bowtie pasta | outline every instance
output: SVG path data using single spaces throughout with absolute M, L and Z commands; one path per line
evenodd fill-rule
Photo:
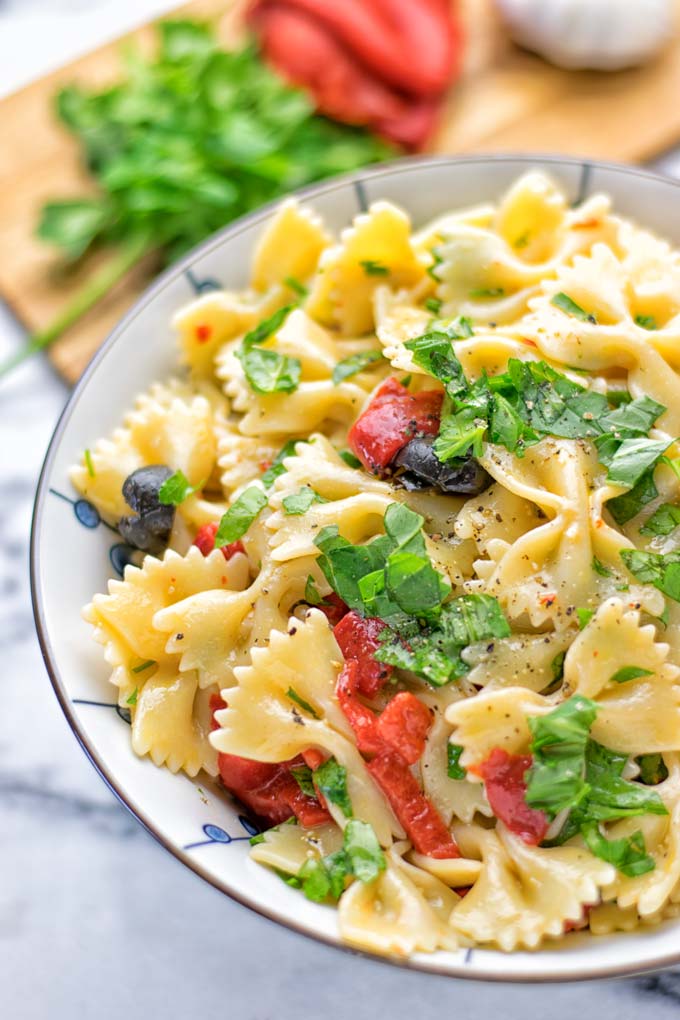
M 72 471 L 73 484 L 136 551 L 137 561 L 84 609 L 130 717 L 133 750 L 172 770 L 214 775 L 262 826 L 250 854 L 309 898 L 336 907 L 340 932 L 349 943 L 388 955 L 475 945 L 532 949 L 582 928 L 600 934 L 660 921 L 678 910 L 680 892 L 680 257 L 668 244 L 614 214 L 604 194 L 571 208 L 554 182 L 534 171 L 519 179 L 498 203 L 447 213 L 415 232 L 405 212 L 381 200 L 334 239 L 312 211 L 286 201 L 259 241 L 248 290 L 204 294 L 175 315 L 180 364 L 176 378 L 153 386 Z

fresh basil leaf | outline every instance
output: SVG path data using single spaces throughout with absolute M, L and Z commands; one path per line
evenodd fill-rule
M 359 588 L 359 581 L 371 572 L 383 568 L 389 548 L 385 549 L 384 544 L 376 545 L 375 541 L 363 546 L 355 546 L 340 535 L 336 525 L 321 529 L 315 540 L 315 544 L 322 554 L 317 561 L 331 588 L 350 608 L 363 612 L 364 603 Z
M 634 320 L 637 325 L 647 330 L 658 330 L 658 326 L 655 317 L 650 315 L 643 315 L 636 315 Z
M 291 767 L 290 771 L 301 790 L 306 796 L 316 798 L 316 792 L 312 778 L 313 774 L 311 768 L 305 765 Z
M 661 505 L 639 530 L 641 535 L 666 536 L 672 533 L 680 524 L 680 508 L 666 503 Z
M 305 587 L 304 599 L 309 605 L 316 606 L 324 604 L 324 601 L 317 588 L 313 576 L 309 575 L 306 582 Z
M 608 467 L 607 482 L 629 488 L 634 486 L 649 469 L 653 467 L 670 444 L 667 439 L 655 440 L 643 436 L 623 440 L 614 454 Z
M 390 274 L 390 268 L 376 260 L 366 259 L 359 262 L 366 275 L 371 276 L 386 276 Z
M 429 250 L 432 257 L 432 263 L 427 267 L 426 271 L 431 278 L 438 282 L 442 282 L 436 271 L 439 265 L 443 264 L 443 259 L 436 247 Z
M 559 292 L 552 297 L 551 304 L 567 314 L 589 323 L 594 324 L 598 321 L 593 314 L 587 312 L 570 297 L 563 292 Z
M 584 629 L 590 621 L 594 615 L 594 610 L 587 607 L 579 607 L 575 610 L 580 631 Z
M 284 355 L 272 350 L 255 347 L 248 350 L 237 351 L 236 355 L 241 362 L 249 386 L 257 394 L 263 395 L 279 392 L 290 393 L 296 390 L 300 381 L 302 366 L 301 361 L 297 358 Z
M 156 660 L 148 659 L 136 666 L 131 669 L 131 672 L 137 674 L 144 672 L 153 666 L 157 665 Z
M 447 745 L 447 773 L 448 777 L 454 780 L 463 780 L 466 776 L 466 770 L 460 764 L 460 758 L 463 752 L 464 748 L 460 745 L 449 743 Z
M 308 288 L 297 279 L 291 276 L 284 277 L 283 283 L 290 289 L 297 293 L 300 298 L 306 298 L 309 292 Z
M 263 320 L 255 327 L 245 334 L 242 343 L 242 348 L 247 351 L 254 346 L 262 344 L 280 328 L 292 310 L 298 307 L 294 302 L 278 309 L 269 317 Z
M 339 455 L 348 466 L 355 469 L 361 468 L 362 465 L 360 460 L 349 450 L 339 450 Z
M 313 776 L 314 784 L 324 797 L 326 801 L 337 805 L 347 818 L 353 818 L 352 806 L 348 791 L 347 780 L 347 771 L 345 767 L 339 764 L 335 758 L 331 757 L 314 771 Z
M 315 719 L 319 719 L 319 715 L 311 705 L 305 700 L 290 686 L 286 692 L 286 697 L 287 697 Z
M 413 353 L 413 362 L 438 380 L 444 383 L 450 395 L 466 391 L 468 385 L 460 362 L 453 351 L 452 337 L 442 330 L 429 332 L 405 342 L 404 346 Z
M 642 583 L 649 583 L 673 600 L 680 602 L 680 550 L 662 554 L 632 550 L 622 550 L 620 554 L 623 561 L 628 570 Z
M 215 548 L 220 548 L 241 538 L 248 530 L 268 501 L 266 493 L 258 486 L 252 485 L 242 492 L 222 517 L 215 538 Z
M 550 665 L 552 677 L 552 683 L 556 684 L 562 682 L 564 675 L 564 665 L 566 654 L 565 650 L 557 654 L 552 660 Z
M 295 455 L 297 442 L 306 442 L 306 440 L 299 440 L 293 439 L 286 442 L 278 453 L 268 469 L 262 474 L 261 479 L 263 485 L 265 489 L 270 489 L 277 477 L 287 472 L 283 462 L 287 458 Z
M 650 468 L 643 474 L 635 485 L 629 491 L 611 499 L 606 503 L 606 507 L 616 522 L 621 526 L 637 516 L 646 505 L 659 495 L 654 480 L 654 469 Z
M 390 598 L 408 615 L 418 616 L 438 607 L 451 591 L 450 582 L 436 571 L 428 559 L 414 553 L 403 551 L 397 551 L 389 555 L 385 569 L 385 589 Z
M 386 867 L 386 863 L 384 855 L 372 826 L 365 822 L 353 818 L 347 824 L 344 831 L 344 839 L 343 848 L 351 864 L 352 872 L 356 878 L 364 883 L 369 883 L 375 880 Z
M 304 485 L 298 492 L 283 498 L 282 503 L 286 515 L 301 515 L 307 512 L 314 503 L 324 503 L 328 501 L 308 485 Z
M 334 368 L 332 374 L 332 381 L 335 386 L 344 380 L 352 377 L 369 366 L 383 359 L 382 350 L 371 350 L 357 353 L 346 358 L 337 363 Z
M 315 902 L 324 902 L 331 894 L 331 881 L 329 873 L 322 859 L 310 858 L 303 863 L 296 877 L 305 896 Z
M 581 831 L 587 846 L 595 856 L 612 864 L 623 874 L 629 877 L 635 877 L 654 870 L 655 866 L 654 859 L 646 853 L 644 838 L 642 832 L 638 830 L 629 837 L 611 840 L 603 836 L 597 823 L 592 822 L 583 826 Z
M 602 425 L 604 431 L 617 432 L 621 438 L 628 438 L 635 434 L 646 435 L 659 417 L 667 410 L 665 406 L 644 395 L 643 397 L 634 399 L 610 412 L 603 418 Z
M 652 753 L 637 757 L 635 760 L 638 765 L 640 770 L 639 781 L 648 786 L 655 786 L 662 782 L 668 778 L 668 770 L 666 766 L 662 755 L 658 753 Z
M 609 679 L 615 683 L 624 683 L 646 676 L 653 675 L 654 672 L 641 667 L 631 666 L 627 666 L 619 669 Z
M 163 482 L 159 489 L 158 496 L 159 502 L 164 505 L 171 505 L 178 506 L 191 495 L 200 490 L 204 482 L 196 486 L 192 486 L 182 471 L 178 470 Z
M 424 305 L 425 309 L 431 312 L 433 315 L 438 316 L 441 309 L 442 304 L 441 300 L 433 297 L 429 297 L 425 300 Z
M 461 458 L 470 454 L 478 459 L 483 453 L 483 441 L 486 431 L 486 422 L 478 419 L 469 420 L 463 419 L 458 415 L 450 415 L 441 420 L 440 431 L 433 445 L 433 449 L 437 457 L 442 463 L 446 463 L 457 458 Z
M 592 568 L 594 572 L 603 577 L 609 577 L 613 576 L 612 571 L 601 562 L 597 557 L 593 556 L 592 563 Z
M 634 782 L 623 779 L 622 775 L 629 756 L 614 751 L 590 739 L 587 744 L 585 778 L 589 788 L 587 800 L 582 812 L 587 821 L 609 821 L 649 813 L 657 815 L 667 815 L 668 811 L 662 800 L 656 791 Z

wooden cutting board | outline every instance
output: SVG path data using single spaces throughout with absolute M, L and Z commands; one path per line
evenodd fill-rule
M 430 148 L 441 153 L 496 151 L 551 152 L 633 162 L 651 158 L 680 141 L 680 40 L 671 40 L 664 54 L 647 67 L 613 74 L 561 71 L 512 45 L 499 22 L 492 0 L 460 0 L 468 34 L 464 73 L 446 103 L 440 132 Z M 50 100 L 60 86 L 73 80 L 88 86 L 101 86 L 119 75 L 118 43 L 112 43 L 32 84 L 0 102 L 0 294 L 29 331 L 44 329 L 71 299 L 95 267 L 91 259 L 76 272 L 66 274 L 50 249 L 34 239 L 33 233 L 41 204 L 49 198 L 79 196 L 94 187 L 79 164 L 77 145 L 53 119 Z M 95 350 L 148 282 L 157 267 L 148 262 L 137 266 L 110 294 L 50 349 L 49 355 L 61 374 L 73 383 Z M 225 45 L 233 45 L 241 35 L 243 0 L 193 0 L 178 10 L 188 16 L 219 18 L 219 35 Z M 128 35 L 146 49 L 153 45 L 153 27 L 149 25 Z

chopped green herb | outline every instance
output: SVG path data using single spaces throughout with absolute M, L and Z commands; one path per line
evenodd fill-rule
M 428 297 L 424 303 L 425 309 L 431 312 L 435 316 L 439 315 L 440 309 L 441 311 L 442 301 L 434 297 Z
M 668 625 L 669 621 L 669 614 L 670 616 L 669 606 L 666 604 L 662 613 L 657 619 L 662 625 L 666 629 Z
M 655 317 L 650 315 L 636 315 L 634 320 L 637 325 L 647 330 L 653 331 L 659 329 Z
M 297 883 L 309 899 L 320 903 L 329 898 L 337 901 L 344 890 L 347 878 L 353 877 L 365 883 L 373 882 L 386 867 L 385 857 L 372 827 L 367 823 L 357 820 L 351 819 L 344 828 L 342 849 L 323 858 L 313 858 L 306 861 L 302 866 L 296 877 Z
M 262 395 L 277 392 L 292 392 L 298 387 L 301 373 L 301 363 L 299 359 L 268 349 L 263 349 L 259 346 L 276 332 L 296 305 L 290 304 L 279 309 L 244 336 L 241 346 L 236 354 L 242 365 L 247 381 L 254 392 Z
M 660 752 L 638 756 L 635 760 L 639 767 L 640 771 L 639 780 L 645 785 L 657 785 L 668 778 L 668 770 Z
M 565 650 L 557 654 L 552 660 L 550 665 L 552 677 L 551 683 L 556 685 L 562 682 L 564 675 L 564 665 L 566 654 Z
M 312 769 L 305 765 L 291 767 L 290 771 L 297 783 L 300 789 L 305 795 L 313 798 L 316 797 L 316 791 L 314 786 Z
M 313 707 L 306 701 L 290 686 L 286 692 L 286 696 L 314 718 L 319 719 L 320 717 Z
M 620 444 L 609 461 L 608 468 L 607 481 L 628 488 L 635 486 L 656 463 L 670 444 L 668 439 L 655 440 L 643 436 L 625 439 Z
M 449 743 L 447 745 L 447 774 L 449 778 L 456 780 L 463 780 L 466 776 L 466 770 L 460 764 L 460 758 L 463 752 L 464 748 L 460 745 Z
M 242 343 L 243 348 L 247 350 L 264 342 L 277 331 L 283 324 L 291 311 L 297 307 L 297 304 L 291 303 L 278 309 L 270 316 L 262 321 L 255 327 L 245 334 Z
M 252 847 L 260 844 L 265 842 L 265 833 L 261 832 L 249 838 L 249 845 Z
M 215 538 L 215 548 L 220 548 L 241 538 L 248 530 L 268 501 L 266 493 L 257 485 L 251 485 L 243 492 L 239 496 L 225 513 L 221 519 Z
M 610 678 L 613 683 L 623 683 L 647 676 L 653 675 L 653 671 L 641 667 L 631 666 L 619 668 Z
M 339 455 L 348 466 L 355 469 L 361 468 L 362 465 L 360 460 L 349 450 L 339 450 Z
M 671 469 L 680 481 L 680 458 L 670 458 L 666 456 L 663 456 L 660 462 L 671 468 Z
M 347 772 L 345 767 L 339 764 L 335 758 L 331 757 L 314 771 L 313 776 L 314 785 L 321 793 L 327 802 L 333 803 L 339 807 L 347 819 L 351 818 L 353 814 L 352 806 L 348 791 L 347 780 Z
M 305 485 L 299 491 L 284 498 L 282 502 L 286 515 L 301 515 L 307 512 L 314 503 L 324 503 L 328 501 L 309 486 Z
M 680 524 L 680 508 L 666 503 L 661 505 L 639 530 L 641 535 L 666 536 L 672 533 Z
M 337 385 L 344 380 L 352 377 L 369 366 L 381 360 L 383 356 L 381 350 L 372 350 L 357 353 L 346 358 L 337 363 L 334 368 L 332 374 L 333 385 Z
M 404 644 L 397 634 L 382 644 L 373 656 L 378 660 L 412 672 L 435 686 L 441 686 L 466 674 L 471 667 L 462 659 L 462 652 L 471 644 L 510 636 L 510 629 L 497 600 L 492 595 L 472 594 L 457 597 L 443 605 L 438 617 L 431 625 L 408 634 L 408 645 Z
M 132 706 L 136 706 L 137 702 L 138 694 L 138 688 L 135 688 L 126 700 L 126 704 Z
M 401 383 L 405 388 L 409 387 L 412 381 L 412 374 L 408 374 L 408 375 L 404 377 L 401 381 Z
M 373 276 L 386 276 L 390 274 L 390 268 L 375 260 L 368 259 L 359 261 L 366 275 Z
M 158 663 L 154 660 L 149 659 L 134 667 L 131 670 L 132 673 L 138 674 L 145 671 Z
M 501 297 L 505 295 L 505 289 L 501 287 L 496 287 L 494 288 L 482 288 L 471 290 L 467 296 L 472 299 Z
M 297 442 L 306 442 L 306 440 L 297 440 L 293 439 L 286 442 L 278 453 L 268 469 L 263 474 L 260 478 L 265 489 L 269 489 L 273 484 L 277 477 L 285 473 L 286 469 L 282 462 L 287 458 L 295 455 Z
M 592 563 L 592 568 L 594 572 L 603 577 L 612 577 L 612 571 L 601 562 L 597 557 L 593 556 Z
M 586 607 L 580 607 L 576 609 L 576 613 L 580 631 L 584 629 L 590 621 L 594 615 L 594 610 Z
M 516 249 L 522 249 L 528 246 L 530 238 L 530 234 L 529 231 L 526 231 L 518 237 L 516 239 L 513 243 L 513 247 Z
M 443 259 L 436 248 L 431 248 L 430 253 L 432 256 L 432 263 L 428 266 L 426 271 L 430 277 L 438 282 L 441 282 L 439 277 L 436 272 L 438 266 L 442 264 Z
M 91 478 L 95 478 L 95 471 L 90 450 L 86 448 L 84 452 L 84 459 L 86 466 L 88 474 Z
M 165 480 L 160 487 L 158 495 L 159 502 L 164 505 L 179 505 L 183 502 L 190 496 L 201 489 L 205 483 L 203 482 L 196 486 L 192 486 L 184 474 L 181 470 L 177 470 L 174 474 Z
M 597 822 L 594 821 L 581 825 L 581 833 L 587 846 L 595 856 L 612 864 L 623 874 L 629 877 L 635 877 L 656 869 L 654 859 L 646 853 L 644 838 L 640 830 L 635 831 L 631 836 L 619 839 L 609 840 L 603 835 Z
M 553 296 L 550 303 L 567 314 L 575 317 L 581 320 L 594 324 L 597 322 L 596 317 L 592 314 L 587 312 L 565 293 L 559 292 Z
M 654 469 L 653 467 L 644 472 L 636 484 L 628 491 L 609 500 L 606 505 L 607 509 L 611 514 L 617 524 L 622 525 L 636 517 L 646 505 L 658 496 L 658 491 L 653 477 Z
M 316 606 L 324 604 L 324 601 L 317 588 L 313 576 L 309 575 L 306 581 L 304 599 L 310 605 Z
M 680 602 L 680 549 L 663 554 L 635 550 L 622 550 L 620 554 L 625 565 L 628 569 L 640 582 L 651 584 L 674 601 Z
M 307 287 L 294 277 L 290 276 L 286 276 L 283 281 L 287 287 L 297 293 L 300 298 L 305 298 L 309 292 Z

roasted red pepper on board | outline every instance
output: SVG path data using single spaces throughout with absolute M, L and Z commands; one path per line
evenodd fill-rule
M 311 92 L 320 112 L 349 123 L 366 125 L 398 144 L 414 149 L 421 148 L 433 131 L 444 92 L 458 72 L 462 48 L 462 29 L 449 0 L 266 0 L 256 0 L 250 6 L 249 19 L 259 37 L 264 55 L 285 77 Z
M 526 788 L 525 775 L 532 763 L 531 755 L 510 754 L 502 748 L 494 748 L 485 760 L 469 770 L 477 774 L 484 780 L 487 798 L 494 814 L 508 829 L 530 845 L 537 845 L 544 839 L 549 826 L 549 820 L 544 812 L 530 807 L 525 800 Z
M 385 470 L 397 454 L 414 436 L 425 435 L 436 436 L 439 431 L 443 391 L 427 390 L 412 395 L 395 377 L 390 377 L 380 386 L 371 400 L 350 430 L 347 444 L 368 471 L 378 475 Z
M 291 760 L 280 763 L 265 763 L 225 753 L 218 753 L 218 766 L 223 785 L 257 816 L 271 825 L 277 825 L 294 815 L 303 826 L 311 827 L 330 821 L 330 815 L 315 797 L 310 797 L 304 794 L 290 769 L 305 764 L 306 755 L 310 754 L 309 767 L 318 767 L 322 758 L 307 752 Z M 210 700 L 211 713 L 224 708 L 226 704 L 219 695 L 213 695 Z M 213 729 L 219 728 L 217 722 L 213 719 Z

